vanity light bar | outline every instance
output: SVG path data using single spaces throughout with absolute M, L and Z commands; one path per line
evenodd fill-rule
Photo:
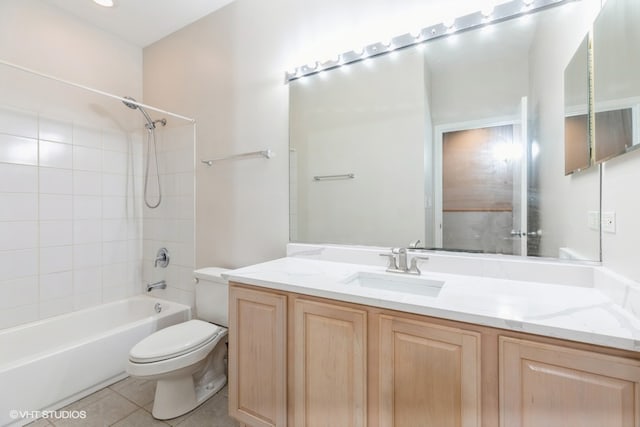
M 532 12 L 578 0 L 513 0 L 496 6 L 491 11 L 487 10 L 480 11 L 459 17 L 446 23 L 441 23 L 424 28 L 417 34 L 406 33 L 392 38 L 388 44 L 380 42 L 368 45 L 358 50 L 347 51 L 330 60 L 303 65 L 285 73 L 285 84 L 297 79 L 377 56 L 449 35 L 453 33 L 469 30 L 486 25 L 496 23 L 518 17 Z

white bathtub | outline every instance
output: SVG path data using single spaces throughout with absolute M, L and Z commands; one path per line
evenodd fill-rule
M 125 371 L 129 350 L 143 338 L 155 331 L 171 325 L 189 320 L 192 316 L 189 306 L 145 296 L 138 296 L 0 331 L 0 426 L 21 425 L 33 420 L 16 418 L 16 411 L 33 411 L 57 409 L 127 376 Z M 160 303 L 162 312 L 156 313 L 155 304 Z

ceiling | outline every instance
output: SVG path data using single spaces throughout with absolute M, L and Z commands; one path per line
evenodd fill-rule
M 89 0 L 41 0 L 45 2 L 65 10 L 83 21 L 107 31 L 139 47 L 144 47 L 209 14 L 234 0 L 114 0 L 116 7 L 108 8 L 100 6 Z

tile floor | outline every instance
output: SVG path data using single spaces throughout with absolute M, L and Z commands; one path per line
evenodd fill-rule
M 75 426 L 88 427 L 148 427 L 174 426 L 187 427 L 235 427 L 239 424 L 228 416 L 228 395 L 226 387 L 198 408 L 178 418 L 162 421 L 156 420 L 151 416 L 151 412 L 155 390 L 155 382 L 129 377 L 110 386 L 96 392 L 61 409 L 72 411 L 86 411 L 87 417 L 79 420 L 63 419 L 58 420 L 40 419 L 28 425 L 30 427 L 71 427 Z

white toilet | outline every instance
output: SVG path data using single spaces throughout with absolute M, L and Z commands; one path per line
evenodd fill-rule
M 132 376 L 149 380 L 157 380 L 154 404 L 151 414 L 158 419 L 168 419 L 177 417 L 197 407 L 221 389 L 227 382 L 225 361 L 227 349 L 228 303 L 228 282 L 220 275 L 227 270 L 219 268 L 207 268 L 194 271 L 196 283 L 195 289 L 196 317 L 201 320 L 192 320 L 157 331 L 136 344 L 130 351 L 127 372 Z

